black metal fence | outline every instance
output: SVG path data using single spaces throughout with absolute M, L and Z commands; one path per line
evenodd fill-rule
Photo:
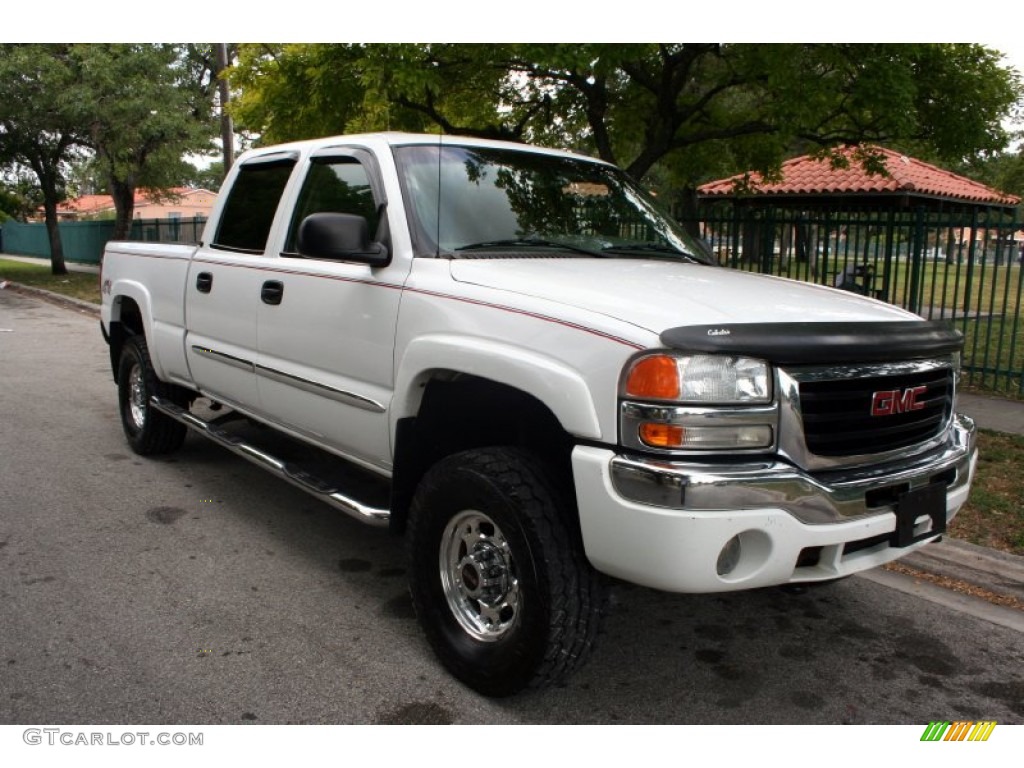
M 129 239 L 148 242 L 157 242 L 191 244 L 198 244 L 201 240 L 202 233 L 207 221 L 205 217 L 200 216 L 192 218 L 140 219 L 134 219 Z
M 1024 395 L 1024 338 L 1022 334 L 1022 225 L 1012 210 L 989 208 L 937 213 L 926 209 L 812 211 L 783 208 L 750 208 L 717 202 L 705 207 L 699 221 L 688 224 L 701 235 L 720 265 L 837 287 L 895 304 L 923 317 L 951 322 L 965 337 L 963 367 L 965 383 L 986 389 Z

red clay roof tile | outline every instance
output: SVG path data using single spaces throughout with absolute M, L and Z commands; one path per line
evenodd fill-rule
M 98 195 L 85 195 L 68 200 L 58 206 L 58 214 L 76 213 L 86 215 L 114 209 L 114 203 L 112 198 L 108 193 Z M 162 196 L 174 198 L 185 197 L 200 192 L 211 193 L 206 190 L 181 187 L 176 187 L 161 192 Z M 149 190 L 141 189 L 136 189 L 134 196 L 134 202 L 136 206 L 151 202 L 152 194 Z
M 871 151 L 881 153 L 889 176 L 870 175 L 856 159 L 852 159 L 853 148 L 840 150 L 850 158 L 848 168 L 833 168 L 829 160 L 803 156 L 784 162 L 781 169 L 781 181 L 776 183 L 764 183 L 760 174 L 750 173 L 749 187 L 743 194 L 776 196 L 844 194 L 884 194 L 903 193 L 997 205 L 1016 205 L 1021 198 L 1003 193 L 943 169 L 884 148 L 872 147 Z M 736 182 L 742 182 L 746 174 L 740 174 L 729 178 L 708 183 L 697 189 L 701 195 L 716 197 L 733 195 Z

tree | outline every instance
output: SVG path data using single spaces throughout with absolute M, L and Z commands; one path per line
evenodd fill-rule
M 215 161 L 201 168 L 191 163 L 188 169 L 188 174 L 184 180 L 186 186 L 194 188 L 205 189 L 214 192 L 218 191 L 225 176 L 223 161 Z
M 215 129 L 211 117 L 211 82 L 214 74 L 194 57 L 198 49 L 174 44 L 82 44 L 72 46 L 72 54 L 78 62 L 82 77 L 81 87 L 87 111 L 88 145 L 94 150 L 97 164 L 103 171 L 116 209 L 114 239 L 125 239 L 129 234 L 134 211 L 135 192 L 139 187 L 157 190 L 181 184 L 192 170 L 182 158 L 186 154 L 209 150 Z
M 388 126 L 386 99 L 378 99 L 365 115 L 363 108 L 367 93 L 359 69 L 364 52 L 362 46 L 346 45 L 277 45 L 250 44 L 240 46 L 238 54 L 239 61 L 230 71 L 231 82 L 239 91 L 230 108 L 240 127 L 260 134 L 264 142 L 275 143 L 292 139 L 328 135 L 354 130 L 359 123 L 375 128 Z
M 83 124 L 79 72 L 69 46 L 61 44 L 1 44 L 0 49 L 0 165 L 13 169 L 29 168 L 36 179 L 41 194 L 51 253 L 52 274 L 67 274 L 57 217 L 57 205 L 66 198 L 66 176 L 70 162 L 75 158 Z
M 991 184 L 996 188 L 1024 199 L 1024 150 L 1020 150 L 1015 154 L 1006 154 L 999 156 L 995 169 L 994 177 Z
M 24 221 L 37 212 L 42 204 L 42 197 L 37 183 L 33 183 L 30 172 L 8 173 L 0 182 L 0 222 L 10 219 Z
M 999 122 L 1020 99 L 1020 79 L 999 63 L 999 53 L 977 45 L 923 44 L 896 45 L 630 44 L 487 45 L 447 44 L 443 45 L 339 45 L 243 46 L 232 81 L 243 90 L 234 110 L 240 124 L 271 142 L 360 129 L 439 127 L 449 133 L 543 142 L 591 152 L 643 179 L 656 171 L 674 187 L 691 190 L 709 178 L 752 169 L 772 174 L 792 152 L 827 152 L 843 144 L 877 143 L 919 147 L 940 159 L 959 159 L 1002 149 L 1007 138 Z
M 1024 199 L 1024 149 L 1019 149 L 1015 152 L 1007 152 L 994 155 L 956 169 L 958 173 L 965 175 L 1000 191 L 1014 195 Z
M 207 52 L 198 45 L 58 44 L 4 44 L 0 49 L 0 166 L 30 168 L 38 180 L 50 240 L 52 269 L 59 275 L 65 271 L 56 208 L 67 195 L 70 165 L 92 149 L 92 173 L 101 172 L 116 209 L 114 237 L 127 237 L 133 216 L 135 189 L 142 187 L 158 189 L 179 185 L 192 171 L 181 157 L 207 149 L 215 129 L 210 119 L 214 75 Z

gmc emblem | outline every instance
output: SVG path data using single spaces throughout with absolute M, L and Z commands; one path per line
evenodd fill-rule
M 927 386 L 919 386 L 902 390 L 891 390 L 874 392 L 872 396 L 871 411 L 871 416 L 875 417 L 892 415 L 919 410 L 925 408 L 925 403 L 917 401 L 919 397 L 927 392 Z

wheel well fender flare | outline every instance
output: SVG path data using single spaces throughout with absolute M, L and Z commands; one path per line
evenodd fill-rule
M 135 332 L 141 331 L 147 340 L 153 340 L 152 297 L 148 289 L 141 283 L 133 280 L 119 279 L 111 287 L 110 329 L 111 333 L 111 359 L 116 371 L 117 362 L 114 357 L 119 357 L 120 348 L 124 336 L 119 337 L 115 329 L 115 324 L 122 324 L 122 319 L 125 315 L 125 308 L 134 304 L 142 327 L 131 329 Z M 164 372 L 159 369 L 158 359 L 153 365 L 158 375 L 162 376 Z M 126 329 L 122 327 L 121 331 L 122 335 Z
M 112 287 L 112 294 L 110 316 L 110 322 L 120 322 L 123 310 L 128 302 L 134 303 L 138 310 L 143 326 L 144 335 L 148 338 L 152 338 L 152 298 L 150 292 L 144 285 L 137 281 L 120 279 Z
M 398 365 L 395 381 L 395 395 L 390 412 L 390 428 L 393 436 L 400 420 L 417 415 L 427 383 L 435 376 L 444 373 L 468 374 L 497 382 L 531 395 L 549 409 L 567 433 L 585 439 L 600 440 L 602 436 L 598 417 L 591 393 L 582 374 L 560 360 L 503 342 L 439 334 L 416 338 L 407 347 Z

